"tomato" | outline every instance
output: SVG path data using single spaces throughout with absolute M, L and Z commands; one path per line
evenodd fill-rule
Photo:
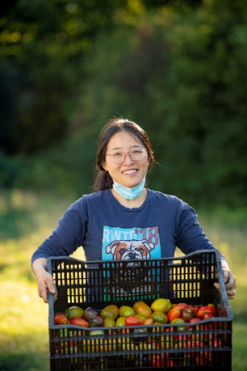
M 144 325 L 152 325 L 154 322 L 152 318 L 147 318 L 144 322 L 143 321 Z
M 195 311 L 191 308 L 187 307 L 189 308 L 184 308 L 186 309 L 182 310 L 181 317 L 185 322 L 190 322 L 192 318 L 194 318 L 196 316 Z
M 144 322 L 146 319 L 146 317 L 140 314 L 138 314 L 134 315 L 134 316 L 140 319 Z
M 124 305 L 120 307 L 119 312 L 119 316 L 122 317 L 126 317 L 133 316 L 137 313 L 135 311 L 132 307 Z
M 117 306 L 115 305 L 109 305 L 107 306 L 101 311 L 100 316 L 105 319 L 106 318 L 112 318 L 110 319 L 116 320 L 118 318 L 119 314 L 119 310 Z
M 57 314 L 54 318 L 55 324 L 58 325 L 68 324 L 69 322 L 69 321 L 65 315 L 63 314 Z
M 180 318 L 181 313 L 181 309 L 179 307 L 175 307 L 173 308 L 168 312 L 167 317 L 169 322 L 172 322 L 174 319 L 179 318 Z
M 197 317 L 195 317 L 190 320 L 190 324 L 196 324 L 194 323 L 199 322 L 202 320 Z M 191 325 L 189 325 L 187 329 L 189 330 L 193 330 L 193 326 Z M 199 326 L 195 326 L 195 329 L 199 329 Z
M 206 306 L 215 308 L 215 305 L 212 303 L 211 303 Z
M 134 303 L 133 308 L 135 310 L 136 314 L 146 316 L 144 317 L 149 318 L 151 316 L 152 312 L 151 308 L 147 304 L 142 301 L 139 301 Z
M 84 310 L 81 308 L 77 306 L 73 306 L 69 308 L 68 307 L 65 311 L 65 314 L 69 321 L 70 320 L 73 318 L 77 318 L 76 317 L 80 318 L 83 317 L 84 313 Z
M 174 324 L 178 324 L 177 323 L 181 324 L 185 324 L 186 322 L 181 318 L 177 318 L 171 321 L 173 322 L 170 323 Z M 187 326 L 186 326 L 180 325 L 182 326 L 178 326 L 177 329 L 179 331 L 183 331 L 187 329 Z
M 142 325 L 143 323 L 143 321 L 139 318 L 134 316 L 130 316 L 126 318 L 125 321 L 125 325 L 128 326 L 135 326 Z
M 200 308 L 199 306 L 190 306 L 193 310 L 194 308 L 195 314 L 197 314 L 197 313 Z
M 213 317 L 217 316 L 216 315 L 216 311 L 214 307 L 208 306 L 203 306 L 198 310 L 197 314 L 197 318 L 198 317 L 202 319 L 207 319 Z
M 104 319 L 104 327 L 115 327 L 116 325 L 115 319 L 114 321 L 112 318 L 107 317 L 105 318 Z
M 190 322 L 191 323 L 195 323 L 201 320 L 197 317 L 195 317 L 191 319 Z
M 125 321 L 126 317 L 118 317 L 116 321 L 116 327 L 124 327 L 125 325 Z
M 74 325 L 88 328 L 89 326 L 89 324 L 85 319 L 76 317 L 74 318 L 73 318 L 68 322 L 73 325 Z
M 170 300 L 165 298 L 157 298 L 151 305 L 151 309 L 155 312 L 159 312 L 168 313 L 171 308 L 172 308 L 172 305 Z
M 162 323 L 162 324 L 166 324 L 168 321 L 168 319 L 165 313 L 161 312 L 153 312 L 152 316 L 151 314 L 151 319 L 153 319 L 155 325 L 155 322 Z
M 175 307 L 180 308 L 181 311 L 184 309 L 189 307 L 189 305 L 185 303 L 180 303 L 175 305 L 177 306 Z

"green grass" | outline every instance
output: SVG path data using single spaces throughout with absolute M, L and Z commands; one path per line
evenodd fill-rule
M 48 307 L 38 296 L 35 278 L 30 266 L 30 261 L 32 253 L 43 240 L 56 227 L 57 221 L 73 200 L 71 197 L 64 198 L 48 194 L 39 194 L 16 190 L 0 192 L 0 309 L 1 314 L 0 329 L 0 371 L 49 371 L 49 363 L 48 312 Z M 247 233 L 246 229 L 247 211 L 242 210 L 234 211 L 218 209 L 210 213 L 205 211 L 198 212 L 200 221 L 209 238 L 222 252 L 226 256 L 237 279 L 237 294 L 235 299 L 229 302 L 232 308 L 234 316 L 233 325 L 233 371 L 245 371 L 247 362 L 247 311 L 246 307 L 247 299 L 247 284 L 245 279 L 247 272 Z M 74 256 L 83 259 L 83 252 L 79 250 Z

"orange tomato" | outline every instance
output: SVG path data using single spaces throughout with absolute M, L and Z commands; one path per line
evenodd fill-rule
M 137 314 L 145 316 L 147 318 L 149 318 L 151 316 L 152 312 L 151 308 L 144 302 L 142 301 L 137 301 L 133 306 L 133 308 L 136 313 Z

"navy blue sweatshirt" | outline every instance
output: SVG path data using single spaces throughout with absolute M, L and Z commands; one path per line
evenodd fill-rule
M 70 256 L 78 247 L 82 246 L 87 260 L 91 261 L 98 260 L 144 259 L 164 257 L 174 257 L 175 248 L 178 247 L 185 255 L 201 249 L 215 249 L 204 233 L 202 228 L 198 221 L 195 211 L 186 203 L 176 197 L 148 189 L 148 195 L 141 207 L 129 209 L 120 204 L 109 190 L 85 195 L 70 206 L 59 221 L 57 227 L 49 238 L 45 240 L 32 256 L 32 262 L 38 258 L 47 258 L 51 256 Z

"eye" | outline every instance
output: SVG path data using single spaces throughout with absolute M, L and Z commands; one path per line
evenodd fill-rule
M 134 154 L 139 154 L 143 152 L 141 149 L 136 149 L 131 152 Z
M 145 252 L 144 251 L 144 249 L 140 247 L 141 248 L 136 249 L 141 253 Z
M 127 250 L 125 248 L 121 248 L 119 251 L 119 252 L 122 256 L 125 252 Z
M 116 152 L 111 155 L 114 157 L 121 157 L 123 154 L 120 152 Z

